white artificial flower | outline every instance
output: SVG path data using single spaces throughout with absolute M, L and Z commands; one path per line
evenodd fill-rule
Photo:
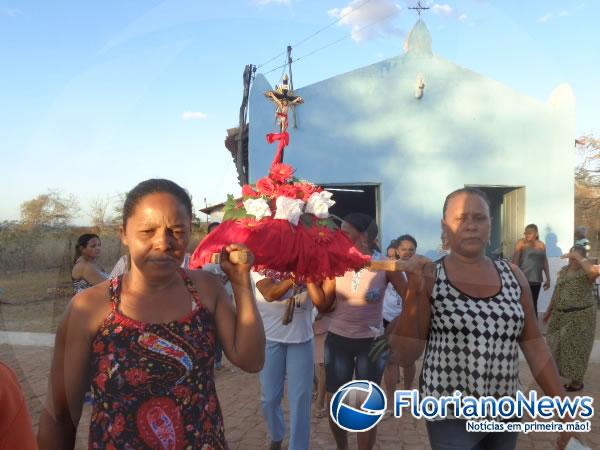
M 267 202 L 264 198 L 252 198 L 244 201 L 243 204 L 246 211 L 249 215 L 255 216 L 256 220 L 260 220 L 266 216 L 271 216 L 271 211 Z
M 329 208 L 335 204 L 335 201 L 331 200 L 333 193 L 326 191 L 322 191 L 313 193 L 307 202 L 306 207 L 306 212 L 313 214 L 320 219 L 325 219 L 329 217 Z
M 296 226 L 298 223 L 299 219 L 303 212 L 304 201 L 283 196 L 279 196 L 276 201 L 276 212 L 274 218 L 277 219 L 286 219 L 291 223 Z

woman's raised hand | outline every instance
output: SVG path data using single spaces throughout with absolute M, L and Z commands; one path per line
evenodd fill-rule
M 242 244 L 233 243 L 222 248 L 220 255 L 220 264 L 222 269 L 228 277 L 231 282 L 238 281 L 242 281 L 240 277 L 247 276 L 251 269 L 255 257 L 248 247 Z M 230 255 L 235 252 L 239 252 L 245 254 L 243 258 L 230 258 Z
M 394 261 L 396 266 L 396 270 L 414 274 L 423 274 L 425 266 L 433 261 L 423 255 L 415 254 L 410 259 L 406 260 L 398 260 Z
M 564 254 L 559 257 L 562 259 L 575 259 L 576 261 L 580 261 L 583 259 L 585 259 L 585 257 L 578 252 L 576 251 L 571 251 L 569 252 Z

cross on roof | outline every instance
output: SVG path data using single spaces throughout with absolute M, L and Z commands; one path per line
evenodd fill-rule
M 416 10 L 418 13 L 420 19 L 421 13 L 422 11 L 430 9 L 430 7 L 426 7 L 422 5 L 421 4 L 420 0 L 419 0 L 416 7 L 409 7 L 408 9 Z

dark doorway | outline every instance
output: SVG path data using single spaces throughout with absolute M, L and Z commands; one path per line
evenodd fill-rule
M 374 183 L 325 183 L 320 185 L 325 189 L 333 193 L 333 200 L 337 203 L 330 209 L 330 213 L 342 219 L 347 215 L 351 213 L 364 213 L 375 219 L 380 230 L 381 230 L 380 215 L 380 184 Z
M 523 234 L 525 223 L 525 210 L 526 204 L 525 191 L 525 187 L 521 186 L 497 186 L 475 185 L 466 185 L 469 187 L 474 187 L 480 189 L 487 195 L 490 202 L 490 212 L 492 219 L 492 226 L 490 243 L 486 250 L 487 255 L 493 258 L 502 257 L 511 258 L 517 241 Z

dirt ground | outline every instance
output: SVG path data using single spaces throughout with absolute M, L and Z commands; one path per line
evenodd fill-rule
M 51 333 L 55 332 L 66 306 L 72 295 L 70 276 L 59 269 L 50 270 L 28 273 L 0 274 L 0 331 L 22 331 Z

